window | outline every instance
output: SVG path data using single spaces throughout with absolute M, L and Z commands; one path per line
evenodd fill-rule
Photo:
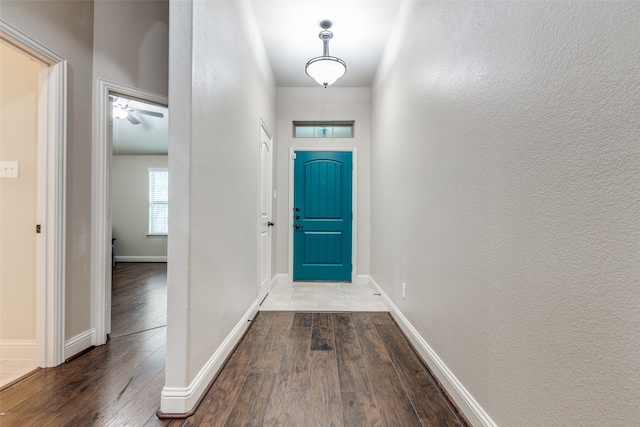
M 149 168 L 149 226 L 148 235 L 167 235 L 168 229 L 168 172 L 167 168 Z
M 297 138 L 353 138 L 354 121 L 294 121 L 293 123 L 294 137 Z

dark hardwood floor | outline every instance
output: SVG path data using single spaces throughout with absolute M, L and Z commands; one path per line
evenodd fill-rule
M 118 263 L 113 270 L 112 287 L 112 326 L 110 336 L 113 338 L 149 329 L 166 326 L 166 309 L 167 305 L 166 288 L 166 280 L 167 270 L 166 263 Z
M 210 389 L 196 413 L 183 424 L 167 424 L 163 425 L 208 426 L 439 426 L 445 427 L 465 425 L 440 391 L 435 381 L 420 360 L 389 313 L 320 313 L 260 312 L 246 335 Z
M 135 316 L 121 323 L 123 334 L 112 338 L 106 345 L 98 347 L 56 368 L 43 369 L 0 392 L 0 426 L 160 426 L 167 427 L 190 426 L 457 426 L 464 425 L 391 317 L 388 313 L 320 313 L 260 312 L 204 398 L 195 415 L 188 419 L 160 420 L 155 415 L 164 381 L 165 345 L 165 327 L 149 327 Z M 142 282 L 154 281 L 164 273 L 150 273 L 147 266 L 141 270 L 141 278 L 124 287 L 119 281 L 123 276 L 114 275 L 114 303 L 125 305 L 137 300 L 156 301 L 157 296 L 142 297 L 143 287 L 155 294 L 155 287 Z M 140 309 L 148 319 L 159 320 L 153 309 Z M 127 298 L 124 291 L 116 298 L 115 291 L 127 287 L 135 297 Z M 127 267 L 115 273 L 124 273 Z

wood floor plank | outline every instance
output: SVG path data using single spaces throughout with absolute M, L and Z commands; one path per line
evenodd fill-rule
M 398 328 L 394 325 L 383 324 L 375 327 L 385 346 L 397 373 L 418 415 L 422 419 L 458 419 L 446 400 L 440 393 L 428 373 L 418 359 L 413 349 L 402 334 L 398 334 Z
M 366 367 L 368 371 L 376 401 L 384 424 L 388 426 L 401 426 L 405 427 L 414 426 L 418 427 L 422 425 L 402 384 L 396 373 L 393 365 L 384 345 L 380 339 L 371 320 L 370 313 L 352 313 L 352 317 L 356 334 L 361 345 Z
M 292 328 L 310 328 L 312 327 L 313 315 L 312 313 L 295 313 Z
M 226 422 L 226 426 L 231 427 L 239 426 L 246 427 L 257 427 L 262 426 L 268 404 L 275 381 L 276 374 L 270 373 L 261 373 L 259 374 L 249 374 Z
M 307 398 L 307 405 L 309 413 L 309 425 L 320 426 L 337 427 L 343 425 L 343 414 L 342 401 L 340 390 L 335 351 L 316 350 L 311 352 L 310 367 L 309 371 L 310 377 L 310 389 Z
M 344 427 L 359 427 L 363 426 L 378 427 L 382 427 L 383 425 L 377 405 L 371 393 L 365 393 L 343 392 L 342 397 L 344 420 Z
M 421 419 L 422 423 L 423 423 L 423 427 L 464 427 L 458 420 L 448 419 L 441 420 L 435 419 Z
M 314 313 L 313 318 L 310 353 L 310 364 L 309 368 L 310 388 L 307 398 L 307 404 L 309 412 L 309 421 L 311 425 L 324 426 L 343 426 L 342 400 L 341 399 L 335 343 L 332 313 Z
M 311 351 L 328 351 L 333 350 L 335 346 L 334 341 L 332 318 L 331 313 L 314 313 L 313 317 L 312 334 Z
M 337 313 L 333 315 L 336 351 L 341 392 L 351 392 L 370 393 L 370 388 L 369 380 L 360 346 L 358 342 L 351 318 L 350 313 Z
M 252 373 L 268 372 L 275 373 L 279 371 L 281 363 L 282 342 L 290 332 L 293 320 L 294 313 L 290 312 L 273 312 L 269 314 L 270 329 L 262 343 L 260 351 L 260 357 L 257 357 L 251 368 Z M 260 322 L 259 316 L 256 321 Z
M 162 389 L 165 383 L 165 373 L 164 366 L 162 366 L 153 377 L 149 379 L 147 374 L 136 376 L 126 389 L 121 390 L 109 406 L 111 411 L 106 412 L 105 421 L 108 421 L 111 426 L 120 426 L 123 420 L 127 420 L 133 425 L 142 425 L 148 418 L 148 414 L 154 413 L 160 404 L 160 400 L 157 391 Z M 161 355 L 164 360 L 164 351 Z
M 264 426 L 289 426 L 293 427 L 309 425 L 309 417 L 305 397 L 310 389 L 309 367 L 310 363 L 311 328 L 294 328 L 282 344 L 283 354 L 281 360 L 281 366 L 272 391 L 270 400 L 267 406 L 264 421 Z
M 0 413 L 0 426 L 5 427 L 17 427 L 32 426 L 36 426 L 40 425 L 43 421 L 38 421 L 38 414 L 29 414 L 7 413 Z
M 281 364 L 279 372 L 293 370 L 300 373 L 304 373 L 308 374 L 310 362 L 311 342 L 311 329 L 307 328 L 292 329 L 287 339 L 282 342 L 282 351 Z

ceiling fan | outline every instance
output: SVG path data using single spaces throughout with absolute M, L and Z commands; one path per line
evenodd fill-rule
M 136 117 L 135 117 L 134 113 L 152 116 L 154 117 L 163 118 L 164 114 L 157 112 L 136 108 L 130 107 L 129 104 L 130 100 L 120 97 L 110 96 L 111 100 L 113 104 L 113 118 L 123 119 L 124 118 L 134 125 L 140 124 L 142 122 Z

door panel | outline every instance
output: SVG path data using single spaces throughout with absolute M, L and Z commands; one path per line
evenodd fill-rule
M 294 170 L 294 280 L 319 281 L 351 281 L 352 215 L 352 152 L 320 152 L 302 151 L 295 154 Z

